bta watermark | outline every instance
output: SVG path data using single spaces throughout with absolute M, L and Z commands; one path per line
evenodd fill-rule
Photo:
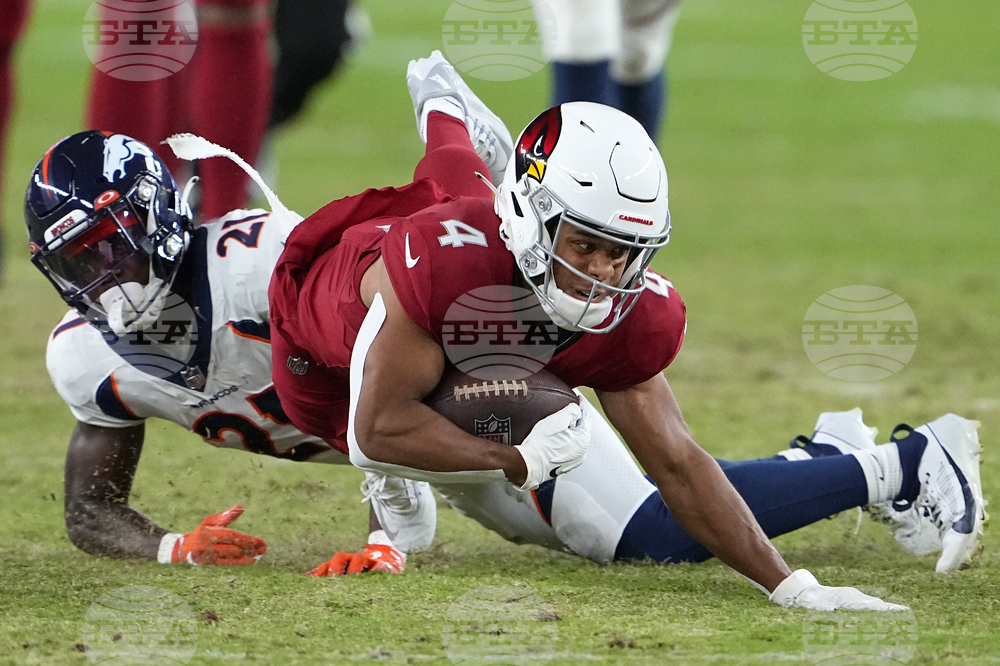
M 817 0 L 808 9 L 803 22 L 803 44 L 810 61 L 822 72 L 835 78 L 851 81 L 870 81 L 888 77 L 902 69 L 912 59 L 917 43 L 917 24 L 915 15 L 905 0 Z
M 179 71 L 191 60 L 197 46 L 198 32 L 195 10 L 190 0 L 102 0 L 91 5 L 86 13 L 83 26 L 83 43 L 86 54 L 98 70 L 112 77 L 122 80 L 144 82 L 165 78 Z
M 544 1 L 531 2 L 527 0 L 460 0 L 453 3 L 446 12 L 442 27 L 444 51 L 448 59 L 462 73 L 475 78 L 496 81 L 511 81 L 529 76 L 541 70 L 547 62 L 543 49 L 543 42 L 551 42 L 555 29 L 555 15 Z
M 108 349 L 135 368 L 160 379 L 165 379 L 179 373 L 187 386 L 197 390 L 203 388 L 206 378 L 199 368 L 190 364 L 196 351 L 199 338 L 198 317 L 189 303 L 178 294 L 170 292 L 166 297 L 157 320 L 138 331 L 119 336 L 111 330 L 103 314 L 92 308 L 85 316 L 97 329 L 101 335 L 100 339 L 87 339 L 94 344 L 85 348 L 91 362 L 104 363 L 108 361 Z
M 913 356 L 917 340 L 917 322 L 913 311 L 903 298 L 889 290 L 873 286 L 855 285 L 832 290 L 819 297 L 808 309 L 802 325 L 802 340 L 808 358 L 816 367 L 829 376 L 846 381 L 872 381 L 886 378 L 901 370 Z
M 447 622 L 442 629 L 442 641 L 449 659 L 454 664 L 463 666 L 486 665 L 540 666 L 553 658 L 558 637 L 556 622 L 558 617 L 551 607 L 527 586 L 511 585 L 481 587 L 463 595 L 450 606 L 446 615 Z
M 825 666 L 900 666 L 909 662 L 914 655 L 918 639 L 917 621 L 913 611 L 862 612 L 838 610 L 833 612 L 807 611 L 803 625 L 803 645 L 806 656 L 813 664 Z M 897 595 L 891 595 L 884 589 L 863 589 L 865 593 L 882 598 L 895 604 L 906 605 Z
M 513 286 L 486 286 L 470 290 L 455 300 L 446 312 L 442 328 L 442 345 L 450 362 L 460 370 L 480 380 L 518 380 L 527 378 L 542 369 L 554 354 L 560 341 L 560 329 L 545 312 L 532 290 Z
M 189 663 L 196 650 L 198 628 L 196 618 L 190 606 L 178 595 L 156 586 L 131 585 L 113 590 L 99 597 L 88 609 L 82 629 L 82 644 L 91 663 L 124 666 L 146 664 Z

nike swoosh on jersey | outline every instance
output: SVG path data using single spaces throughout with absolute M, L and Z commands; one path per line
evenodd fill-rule
M 407 268 L 412 268 L 416 265 L 420 258 L 420 256 L 413 258 L 411 254 L 409 239 L 409 233 L 407 233 L 405 239 L 405 261 Z

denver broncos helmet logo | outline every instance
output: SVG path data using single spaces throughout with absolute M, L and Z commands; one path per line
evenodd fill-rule
M 103 177 L 110 182 L 126 175 L 125 164 L 136 156 L 141 156 L 145 158 L 147 170 L 159 176 L 160 168 L 150 149 L 140 142 L 120 134 L 113 134 L 105 140 L 104 150 Z
M 559 139 L 562 124 L 560 107 L 556 106 L 542 113 L 531 122 L 522 134 L 515 151 L 515 160 L 516 175 L 518 182 L 526 174 L 540 183 L 544 177 L 547 160 L 551 155 Z

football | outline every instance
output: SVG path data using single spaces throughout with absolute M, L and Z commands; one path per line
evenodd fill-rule
M 466 432 L 479 437 L 507 445 L 519 445 L 538 421 L 572 403 L 579 403 L 579 398 L 568 386 L 549 372 L 542 370 L 524 379 L 514 380 L 485 380 L 472 377 L 449 365 L 438 385 L 423 402 Z

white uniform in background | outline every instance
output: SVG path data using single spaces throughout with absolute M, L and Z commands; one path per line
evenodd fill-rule
M 680 7 L 680 0 L 532 0 L 537 4 L 547 4 L 557 20 L 551 39 L 542 43 L 546 59 L 569 63 L 588 63 L 603 60 L 611 60 L 611 76 L 617 82 L 629 85 L 646 81 L 661 71 L 669 51 Z

